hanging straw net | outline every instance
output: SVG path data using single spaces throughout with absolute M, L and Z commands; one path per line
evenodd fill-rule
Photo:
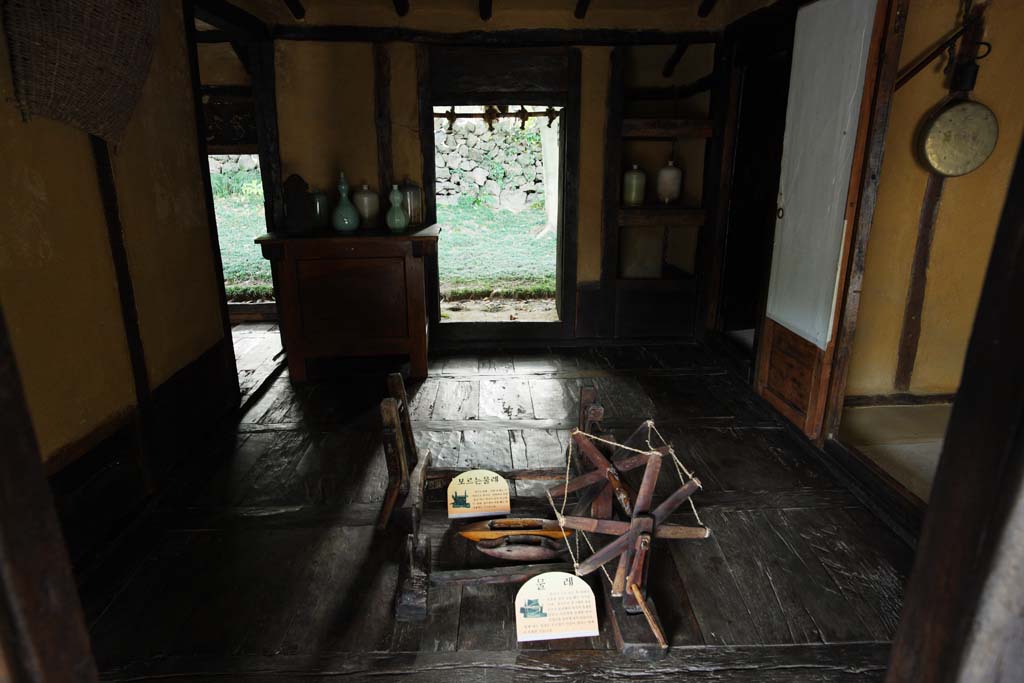
M 66 122 L 112 143 L 119 140 L 139 99 L 152 59 L 159 20 L 159 0 L 2 0 L 4 25 L 12 68 L 16 97 L 23 117 L 40 116 Z

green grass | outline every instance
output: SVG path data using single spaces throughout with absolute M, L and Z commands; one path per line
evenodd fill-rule
M 497 210 L 463 197 L 457 205 L 438 205 L 438 222 L 445 226 L 440 238 L 439 253 L 440 282 L 446 298 L 456 300 L 487 297 L 499 289 L 503 297 L 521 299 L 546 298 L 555 296 L 556 235 L 533 236 L 529 233 L 545 223 L 546 217 L 543 206 L 538 205 L 517 213 L 505 210 Z M 226 289 L 229 300 L 246 301 L 273 298 L 271 267 L 252 240 L 265 231 L 263 201 L 258 170 L 223 176 L 213 175 L 214 199 Z
M 266 231 L 262 194 L 258 170 L 228 175 L 212 175 L 217 224 L 227 296 L 229 300 L 246 301 L 274 298 L 270 265 L 262 256 L 260 248 L 252 241 Z
M 442 289 L 449 300 L 488 297 L 496 289 L 506 298 L 545 298 L 554 296 L 556 283 L 556 235 L 552 233 L 534 237 L 530 232 L 547 221 L 543 206 L 535 206 L 517 213 L 506 210 L 497 210 L 468 198 L 461 198 L 457 205 L 437 205 L 438 222 L 444 226 L 439 242 L 439 272 Z

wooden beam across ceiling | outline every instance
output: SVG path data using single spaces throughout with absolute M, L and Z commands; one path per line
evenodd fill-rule
M 438 32 L 399 27 L 375 27 L 344 25 L 278 25 L 273 28 L 273 39 L 283 40 L 334 42 L 410 42 L 419 44 L 470 47 L 564 47 L 568 45 L 676 45 L 680 43 L 717 43 L 721 38 L 721 32 L 708 30 L 676 32 L 651 30 L 609 29 L 521 29 L 454 32 Z

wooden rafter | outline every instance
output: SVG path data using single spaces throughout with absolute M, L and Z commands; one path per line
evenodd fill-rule
M 663 68 L 662 74 L 664 78 L 670 78 L 673 74 L 675 69 L 685 54 L 690 44 L 685 42 L 677 45 L 675 49 L 666 62 Z
M 302 0 L 283 0 L 284 4 L 286 5 L 290 12 L 296 20 L 300 20 L 304 19 L 306 11 L 301 1 Z
M 252 75 L 248 47 L 236 41 L 231 41 L 230 44 L 232 50 L 241 63 L 247 74 Z
M 248 42 L 266 39 L 269 35 L 269 29 L 261 20 L 248 12 L 224 0 L 196 0 L 194 4 L 194 13 L 196 18 L 213 26 L 228 35 L 230 39 L 242 42 Z

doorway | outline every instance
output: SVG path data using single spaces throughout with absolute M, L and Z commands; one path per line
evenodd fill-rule
M 443 316 L 433 320 L 432 335 L 440 343 L 523 341 L 535 342 L 571 338 L 575 334 L 580 105 L 580 52 L 573 48 L 533 48 L 433 47 L 419 51 L 420 101 L 430 104 L 420 109 L 420 128 L 435 134 L 420 136 L 427 220 L 440 224 L 439 256 L 440 302 Z
M 727 225 L 719 321 L 720 329 L 729 347 L 749 363 L 755 356 L 756 338 L 765 309 L 781 166 L 791 63 L 795 14 L 788 12 L 764 18 L 744 35 L 737 48 L 734 75 L 738 82 L 736 137 Z
M 267 231 L 259 154 L 217 154 L 208 156 L 211 183 L 226 295 L 230 302 L 257 302 L 275 300 L 270 264 L 263 256 L 254 239 Z
M 557 322 L 556 291 L 560 159 L 559 138 L 561 107 L 516 105 L 434 107 L 435 195 L 438 222 L 444 226 L 445 237 L 438 252 L 442 322 Z

